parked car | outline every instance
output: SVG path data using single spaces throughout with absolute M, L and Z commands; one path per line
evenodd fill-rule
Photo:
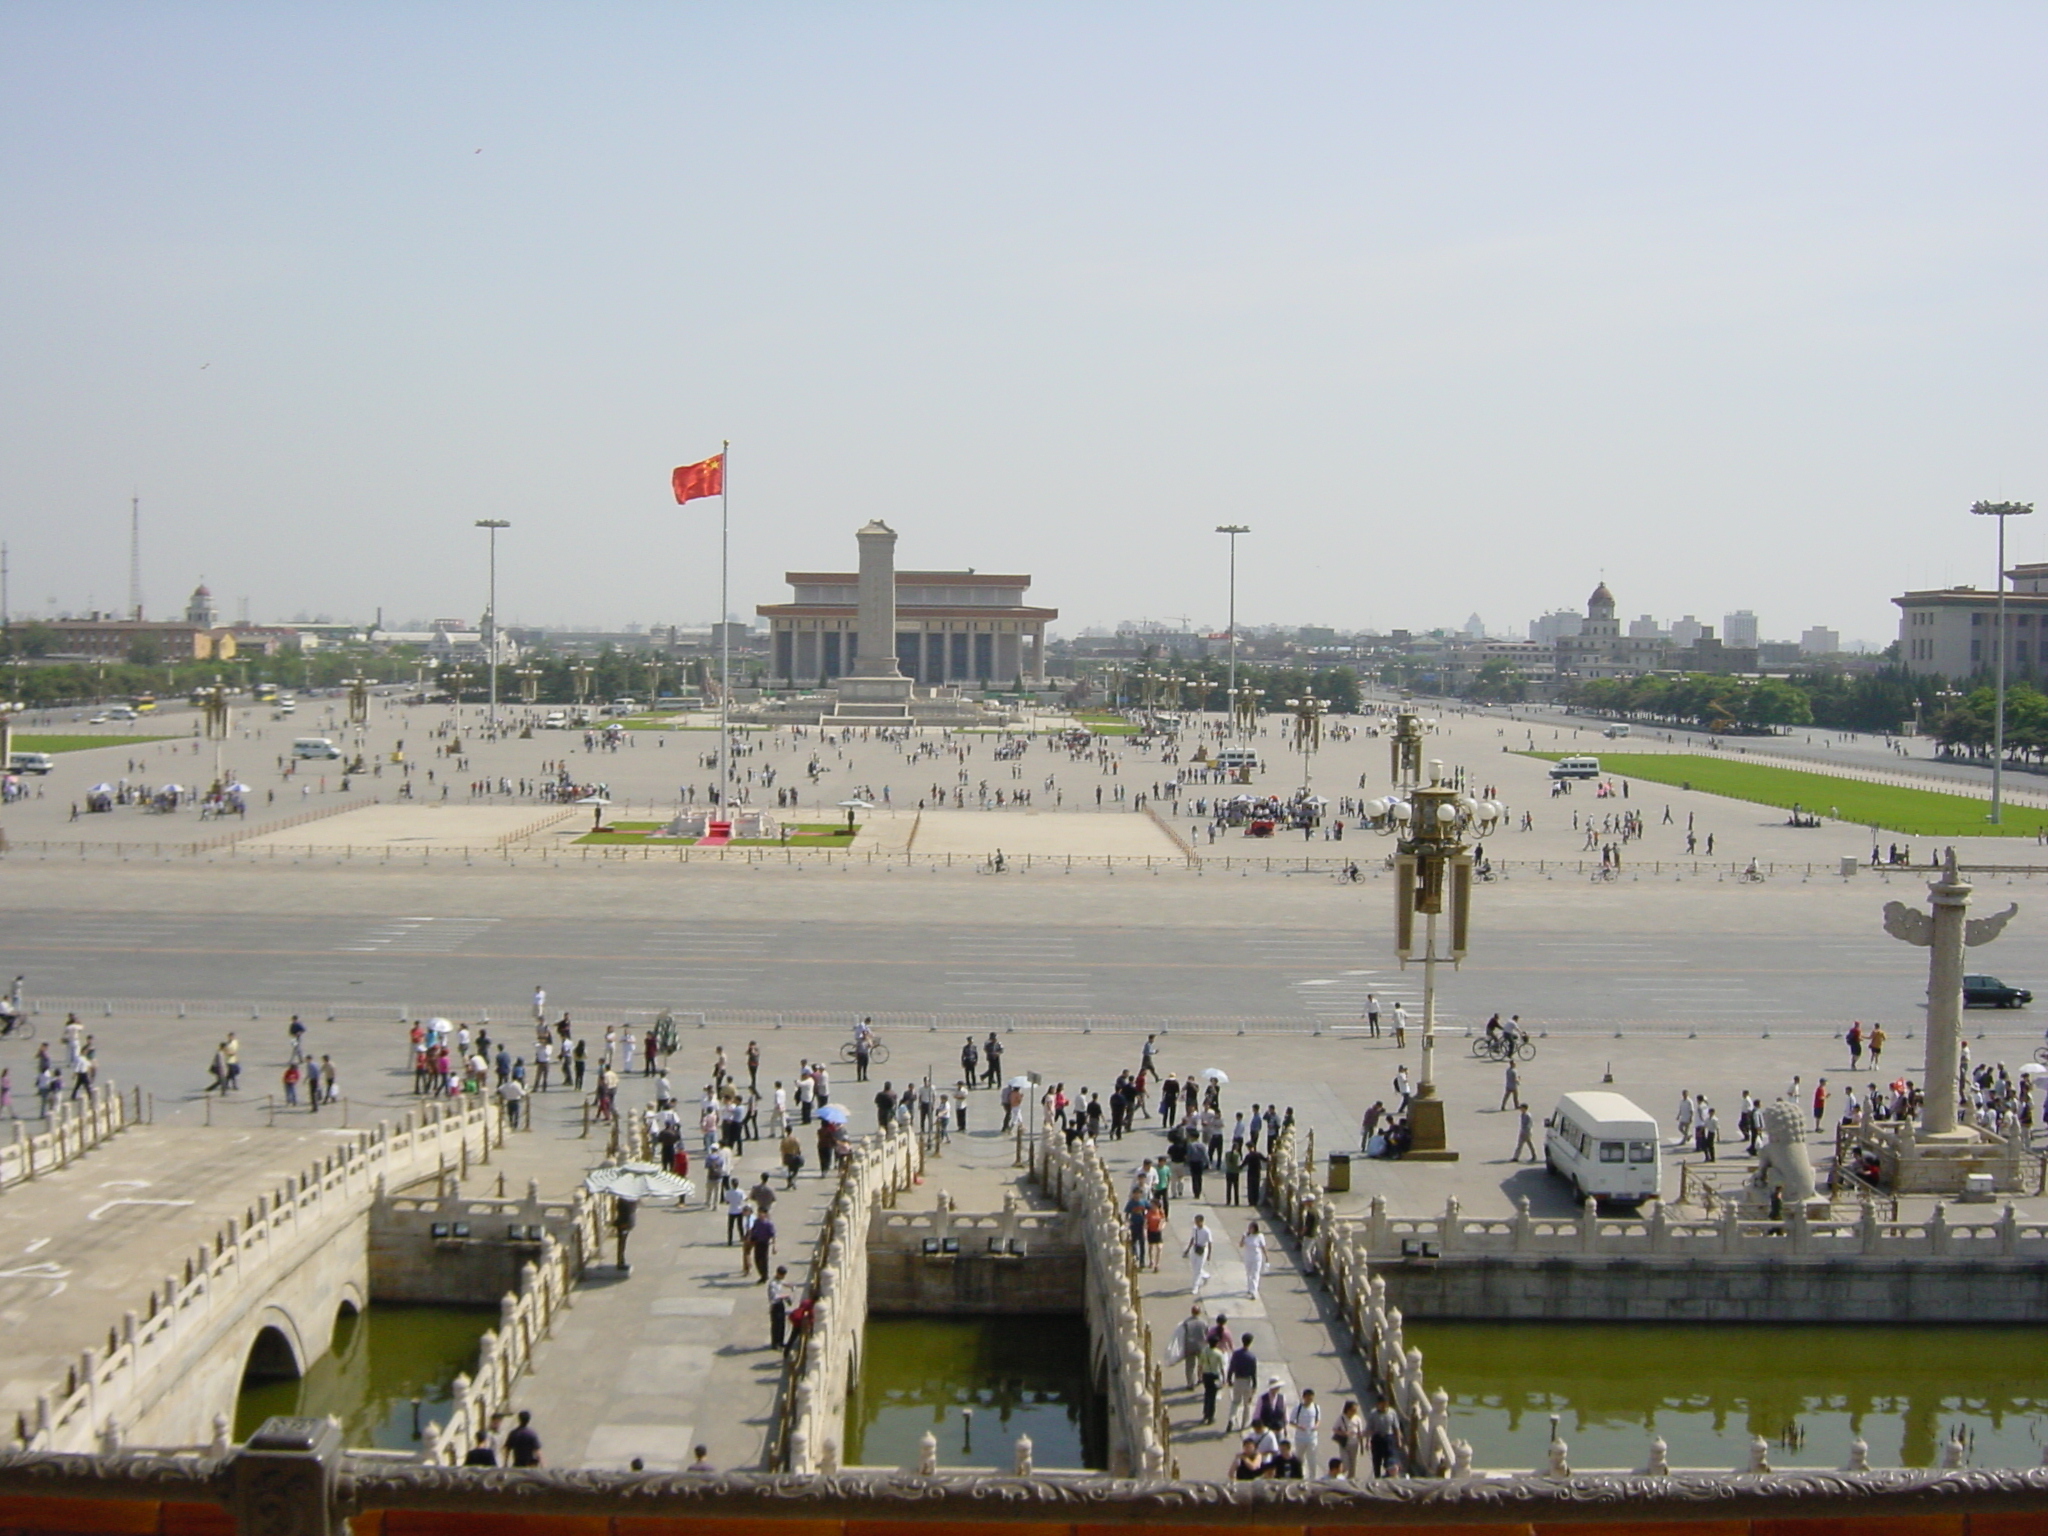
M 1987 975 L 1966 975 L 1963 979 L 1963 1001 L 1965 1007 L 1992 1007 L 2011 1008 L 2023 1006 L 2031 1002 L 2034 994 L 2029 990 L 2007 985 L 1998 978 Z

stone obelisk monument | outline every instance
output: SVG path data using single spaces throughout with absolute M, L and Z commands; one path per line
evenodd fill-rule
M 913 682 L 901 673 L 896 654 L 896 605 L 894 555 L 897 534 L 878 519 L 858 530 L 859 556 L 856 629 L 857 647 L 853 666 L 838 680 L 837 693 L 840 704 L 906 706 L 912 694 Z

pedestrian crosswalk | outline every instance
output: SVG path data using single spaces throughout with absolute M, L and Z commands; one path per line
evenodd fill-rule
M 944 983 L 948 1005 L 965 1011 L 1025 1013 L 1085 1011 L 1095 1005 L 1089 971 L 1075 968 L 1080 958 L 1075 938 L 1059 935 L 969 932 L 949 934 L 946 945 Z
M 617 1007 L 699 1008 L 712 1003 L 739 1003 L 751 995 L 761 968 L 768 960 L 775 935 L 756 930 L 686 928 L 654 930 L 641 937 L 634 959 L 609 965 L 600 980 L 584 994 L 594 1004 Z
M 493 918 L 458 918 L 411 917 L 388 919 L 345 936 L 334 947 L 336 952 L 433 955 L 452 954 L 489 931 L 500 920 Z

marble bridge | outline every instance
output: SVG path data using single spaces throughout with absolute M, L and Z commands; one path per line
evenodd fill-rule
M 458 1108 L 429 1108 L 367 1130 L 310 1132 L 283 1140 L 235 1133 L 130 1126 L 102 1149 L 6 1187 L 0 1213 L 14 1232 L 45 1231 L 24 1244 L 38 1260 L 8 1271 L 2 1308 L 11 1325 L 0 1353 L 0 1406 L 13 1412 L 16 1444 L 24 1450 L 87 1452 L 126 1445 L 220 1446 L 247 1370 L 297 1376 L 328 1349 L 337 1319 L 368 1304 L 371 1208 L 380 1193 L 433 1178 L 444 1168 L 484 1159 L 502 1140 L 502 1115 L 493 1103 Z M 155 1177 L 111 1178 L 124 1170 Z

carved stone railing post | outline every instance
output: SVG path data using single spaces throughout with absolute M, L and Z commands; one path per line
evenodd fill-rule
M 270 1418 L 227 1463 L 228 1502 L 240 1536 L 341 1536 L 346 1527 L 335 1498 L 342 1452 L 340 1427 L 327 1418 Z

